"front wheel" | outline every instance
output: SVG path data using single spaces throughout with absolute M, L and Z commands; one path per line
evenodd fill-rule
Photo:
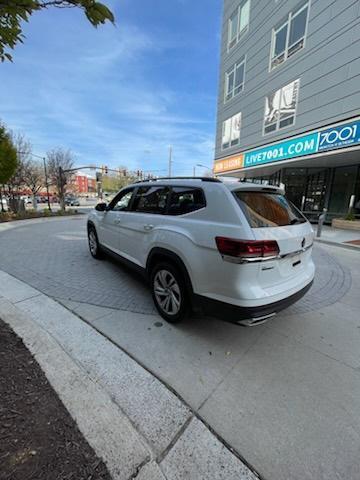
M 88 228 L 88 239 L 89 249 L 91 254 L 93 258 L 99 259 L 102 258 L 102 254 L 97 235 L 96 231 L 94 227 L 90 225 Z
M 183 277 L 179 271 L 169 263 L 160 263 L 154 267 L 151 273 L 151 284 L 153 301 L 159 313 L 164 319 L 170 323 L 176 323 L 181 321 L 187 314 L 189 309 L 189 305 L 187 293 Z

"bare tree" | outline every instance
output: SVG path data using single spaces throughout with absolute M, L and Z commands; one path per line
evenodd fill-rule
M 15 172 L 13 176 L 8 180 L 7 184 L 10 197 L 14 199 L 18 197 L 22 187 L 24 186 L 24 170 L 26 166 L 31 160 L 31 156 L 32 150 L 31 143 L 26 139 L 24 135 L 11 133 L 11 140 L 17 151 L 17 167 Z
M 24 164 L 23 171 L 23 176 L 24 184 L 31 190 L 33 199 L 33 208 L 37 209 L 36 195 L 39 191 L 45 184 L 44 171 L 42 164 L 37 161 L 31 160 Z
M 47 152 L 47 161 L 48 171 L 49 175 L 52 180 L 52 183 L 56 185 L 60 203 L 61 208 L 65 211 L 65 201 L 64 197 L 65 189 L 66 184 L 69 182 L 71 176 L 71 172 L 67 172 L 67 170 L 72 169 L 74 165 L 74 156 L 70 150 L 65 150 L 61 148 L 58 148 Z
M 26 166 L 31 160 L 32 145 L 23 134 L 18 134 L 10 133 L 11 140 L 17 151 L 17 167 L 14 174 L 6 183 L 9 197 L 10 197 L 11 208 L 16 212 L 24 208 L 24 207 L 20 200 L 20 196 L 25 184 L 24 177 L 24 173 Z

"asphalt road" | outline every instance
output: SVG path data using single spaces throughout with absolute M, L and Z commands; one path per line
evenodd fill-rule
M 177 326 L 169 326 L 156 315 L 146 285 L 136 276 L 112 260 L 94 261 L 87 251 L 84 217 L 49 219 L 0 232 L 0 268 L 56 298 L 89 322 L 183 397 L 185 401 L 267 480 L 333 480 L 341 478 L 356 480 L 360 479 L 360 320 L 359 316 L 360 256 L 358 252 L 330 246 L 316 246 L 314 251 L 317 273 L 313 288 L 302 300 L 263 326 L 247 329 L 209 318 L 192 318 Z

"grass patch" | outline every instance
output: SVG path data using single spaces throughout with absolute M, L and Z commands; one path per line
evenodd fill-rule
M 43 211 L 29 210 L 20 213 L 8 212 L 0 212 L 0 223 L 5 222 L 38 218 L 44 218 L 62 216 L 66 216 L 77 215 L 82 214 L 77 210 L 67 210 L 65 211 L 59 210 L 55 212 L 48 209 L 44 209 Z

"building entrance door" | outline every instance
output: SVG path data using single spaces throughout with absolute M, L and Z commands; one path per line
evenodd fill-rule
M 331 193 L 328 212 L 330 216 L 334 217 L 348 214 L 350 199 L 352 195 L 357 195 L 356 188 L 355 189 L 357 177 L 358 165 L 351 166 L 339 167 L 335 169 L 333 181 L 331 189 Z
M 308 169 L 307 182 L 305 197 L 304 208 L 303 208 L 305 215 L 307 215 L 311 218 L 320 214 L 325 206 L 325 197 L 329 173 L 327 169 Z

